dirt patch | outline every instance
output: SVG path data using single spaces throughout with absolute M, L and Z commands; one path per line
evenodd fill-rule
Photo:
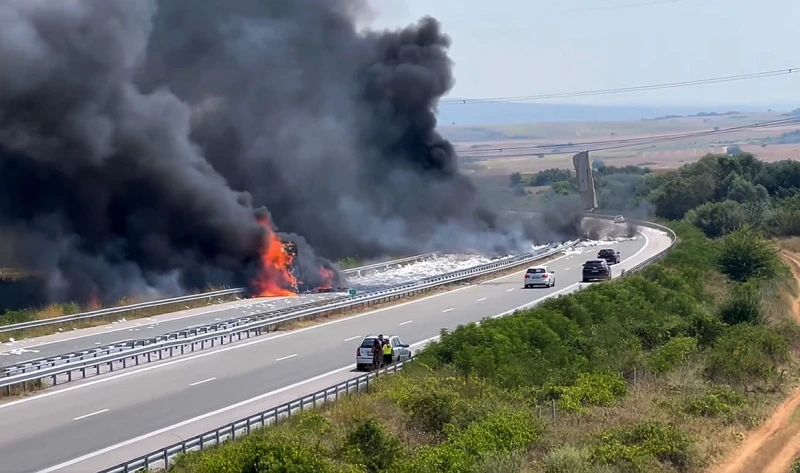
M 800 407 L 800 388 L 796 388 L 791 394 L 774 412 L 770 418 L 758 429 L 750 434 L 738 449 L 731 454 L 727 460 L 709 470 L 710 473 L 786 473 L 800 450 L 800 420 L 798 414 Z M 796 254 L 782 249 L 780 253 L 782 259 L 790 266 L 796 282 L 800 283 L 800 257 Z M 800 297 L 796 297 L 792 306 L 792 311 L 795 321 L 800 323 Z

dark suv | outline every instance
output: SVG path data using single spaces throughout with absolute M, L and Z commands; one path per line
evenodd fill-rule
M 594 260 L 588 260 L 583 264 L 582 273 L 582 282 L 588 282 L 594 280 L 608 280 L 612 279 L 612 274 L 610 266 L 604 259 L 598 259 Z
M 612 249 L 603 249 L 598 252 L 597 257 L 598 259 L 602 259 L 606 261 L 609 265 L 616 264 L 620 264 L 620 253 Z

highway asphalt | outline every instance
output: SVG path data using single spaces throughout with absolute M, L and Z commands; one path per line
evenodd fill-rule
M 370 333 L 397 334 L 407 343 L 418 344 L 438 335 L 440 330 L 510 311 L 545 297 L 579 289 L 580 263 L 596 255 L 598 246 L 573 250 L 550 263 L 557 277 L 556 287 L 548 289 L 522 289 L 522 272 L 390 307 L 331 321 L 289 332 L 283 332 L 73 384 L 0 405 L 0 418 L 6 428 L 0 430 L 0 473 L 53 472 L 93 472 L 179 440 L 259 411 L 332 383 L 344 376 L 358 376 L 347 367 L 354 363 L 355 349 L 363 336 Z M 643 234 L 631 240 L 608 245 L 622 251 L 623 263 L 615 267 L 615 274 L 644 260 L 670 244 L 666 234 L 643 228 Z M 316 377 L 316 385 L 306 383 Z
M 7 343 L 0 343 L 0 367 L 13 365 L 34 359 L 56 356 L 75 351 L 86 350 L 127 340 L 154 337 L 165 333 L 263 312 L 291 307 L 302 304 L 329 299 L 343 295 L 340 293 L 324 293 L 320 294 L 307 294 L 290 297 L 279 297 L 241 300 L 165 314 L 148 318 L 117 322 L 87 329 L 68 331 L 47 336 Z

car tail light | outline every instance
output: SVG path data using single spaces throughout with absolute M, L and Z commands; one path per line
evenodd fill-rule
M 360 357 L 361 351 L 361 349 L 359 348 L 357 348 L 356 353 L 357 358 L 359 355 Z
M 544 279 L 548 278 L 548 274 L 543 274 L 542 277 Z

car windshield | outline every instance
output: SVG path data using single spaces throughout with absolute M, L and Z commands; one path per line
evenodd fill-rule
M 584 266 L 589 267 L 601 267 L 603 266 L 603 262 L 601 261 L 594 261 L 590 260 L 585 263 Z
M 605 249 L 603 251 L 602 249 L 599 253 L 600 256 L 614 256 L 614 254 L 613 250 Z
M 528 275 L 529 274 L 540 274 L 545 273 L 545 269 L 543 268 L 531 268 L 527 270 Z
M 376 338 L 372 337 L 373 338 L 366 338 L 362 341 L 361 348 L 371 348 L 373 345 Z

